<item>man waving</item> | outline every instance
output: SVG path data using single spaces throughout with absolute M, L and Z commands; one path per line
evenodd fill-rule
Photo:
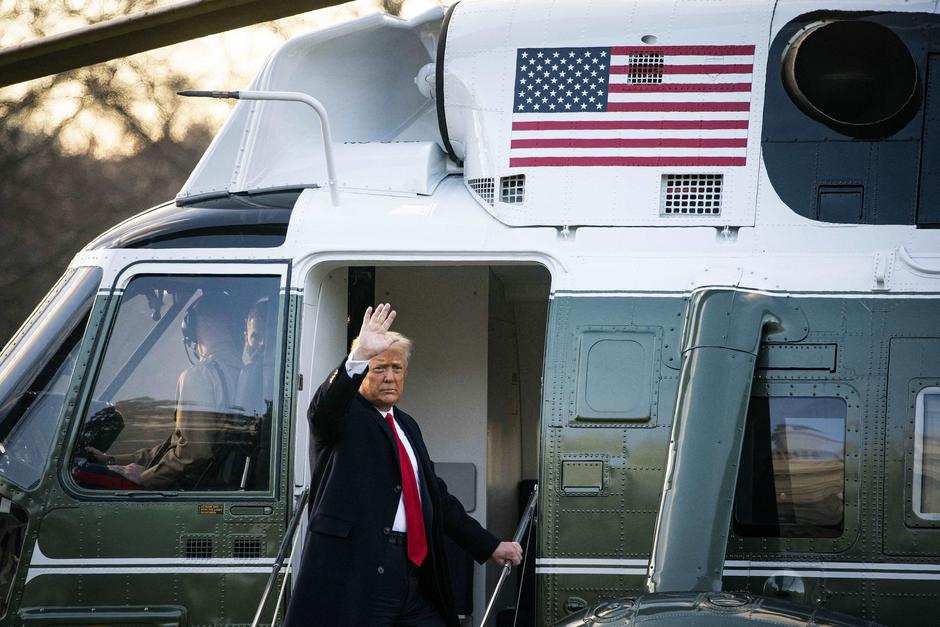
M 520 564 L 523 552 L 517 542 L 501 542 L 469 516 L 436 475 L 416 420 L 396 406 L 403 392 L 412 345 L 404 335 L 389 331 L 396 314 L 387 303 L 366 310 L 359 336 L 353 343 L 352 352 L 316 393 L 308 411 L 313 441 L 310 521 L 305 552 L 285 624 L 294 627 L 302 625 L 397 626 L 458 626 L 444 552 L 445 533 L 480 563 L 490 560 Z

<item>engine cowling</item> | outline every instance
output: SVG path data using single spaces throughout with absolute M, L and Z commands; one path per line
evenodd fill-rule
M 607 627 L 625 627 L 655 622 L 657 627 L 681 626 L 716 627 L 759 625 L 801 625 L 817 627 L 876 627 L 877 623 L 822 609 L 793 603 L 773 598 L 734 592 L 682 592 L 646 594 L 635 597 L 624 597 L 606 600 L 569 616 L 556 623 L 554 627 L 580 627 L 590 625 L 603 625 Z

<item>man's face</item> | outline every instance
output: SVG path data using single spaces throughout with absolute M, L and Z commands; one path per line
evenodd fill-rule
M 371 403 L 383 411 L 387 410 L 398 401 L 403 391 L 407 365 L 402 354 L 393 350 L 388 350 L 370 359 L 368 372 L 360 386 L 360 393 Z
M 206 317 L 198 316 L 195 322 L 195 334 L 196 342 L 195 351 L 200 360 L 204 358 L 211 353 L 218 340 L 215 325 L 215 321 Z
M 247 320 L 245 333 L 246 349 L 246 353 L 253 355 L 259 353 L 263 350 L 265 341 L 263 323 L 252 316 Z

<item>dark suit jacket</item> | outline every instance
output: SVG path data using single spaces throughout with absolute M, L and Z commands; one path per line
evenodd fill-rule
M 344 362 L 317 391 L 308 412 L 313 440 L 311 451 L 312 480 L 308 530 L 305 549 L 285 624 L 294 627 L 313 625 L 369 626 L 371 611 L 371 592 L 383 574 L 388 535 L 395 516 L 401 493 L 401 478 L 397 445 L 392 430 L 375 408 L 357 392 L 364 374 L 349 378 Z M 444 552 L 445 532 L 480 563 L 486 562 L 500 541 L 478 524 L 448 492 L 445 483 L 437 478 L 416 420 L 396 407 L 395 417 L 413 447 L 418 463 L 429 554 L 421 569 L 422 588 L 450 625 L 458 625 Z

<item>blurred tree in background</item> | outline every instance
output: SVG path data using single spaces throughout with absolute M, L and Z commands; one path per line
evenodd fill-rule
M 144 64 L 126 59 L 31 82 L 25 90 L 0 90 L 0 212 L 0 289 L 6 297 L 0 316 L 0 344 L 5 343 L 81 247 L 110 226 L 159 202 L 172 198 L 210 141 L 212 134 L 206 123 L 192 123 L 180 137 L 172 132 L 179 109 L 171 91 L 186 85 L 183 75 L 162 72 L 159 85 Z M 102 121 L 127 149 L 101 158 L 92 117 Z M 38 127 L 33 119 L 64 92 L 68 93 L 74 109 L 53 122 Z M 132 105 L 143 93 L 156 104 L 157 118 L 145 117 Z M 84 143 L 73 136 L 88 133 Z
M 230 109 L 230 103 L 195 104 L 175 96 L 176 90 L 195 87 L 226 89 L 243 86 L 259 68 L 268 50 L 293 34 L 376 10 L 400 14 L 405 0 L 361 0 L 355 3 L 243 29 L 235 40 L 219 34 L 199 41 L 230 53 L 225 63 L 211 62 L 201 75 L 192 67 L 205 53 L 180 50 L 196 41 L 0 89 L 0 284 L 5 304 L 0 310 L 0 347 L 10 337 L 80 249 L 112 225 L 175 196 Z M 6 46 L 180 1 L 174 0 L 0 0 L 4 26 L 0 45 Z M 415 4 L 436 4 L 439 0 L 415 0 Z M 183 61 L 173 63 L 173 53 Z M 250 50 L 245 41 L 255 42 Z
M 155 67 L 146 54 L 84 68 L 0 90 L 0 281 L 5 306 L 0 311 L 0 344 L 4 344 L 65 268 L 74 254 L 108 227 L 159 202 L 172 198 L 210 141 L 212 132 L 206 120 L 188 120 L 184 128 L 180 123 L 180 106 L 174 92 L 189 83 L 184 75 L 165 66 Z M 89 7 L 81 2 L 47 2 L 43 0 L 16 0 L 2 4 L 5 25 L 21 42 L 167 4 L 158 0 L 116 0 Z M 19 42 L 6 40 L 4 46 Z

